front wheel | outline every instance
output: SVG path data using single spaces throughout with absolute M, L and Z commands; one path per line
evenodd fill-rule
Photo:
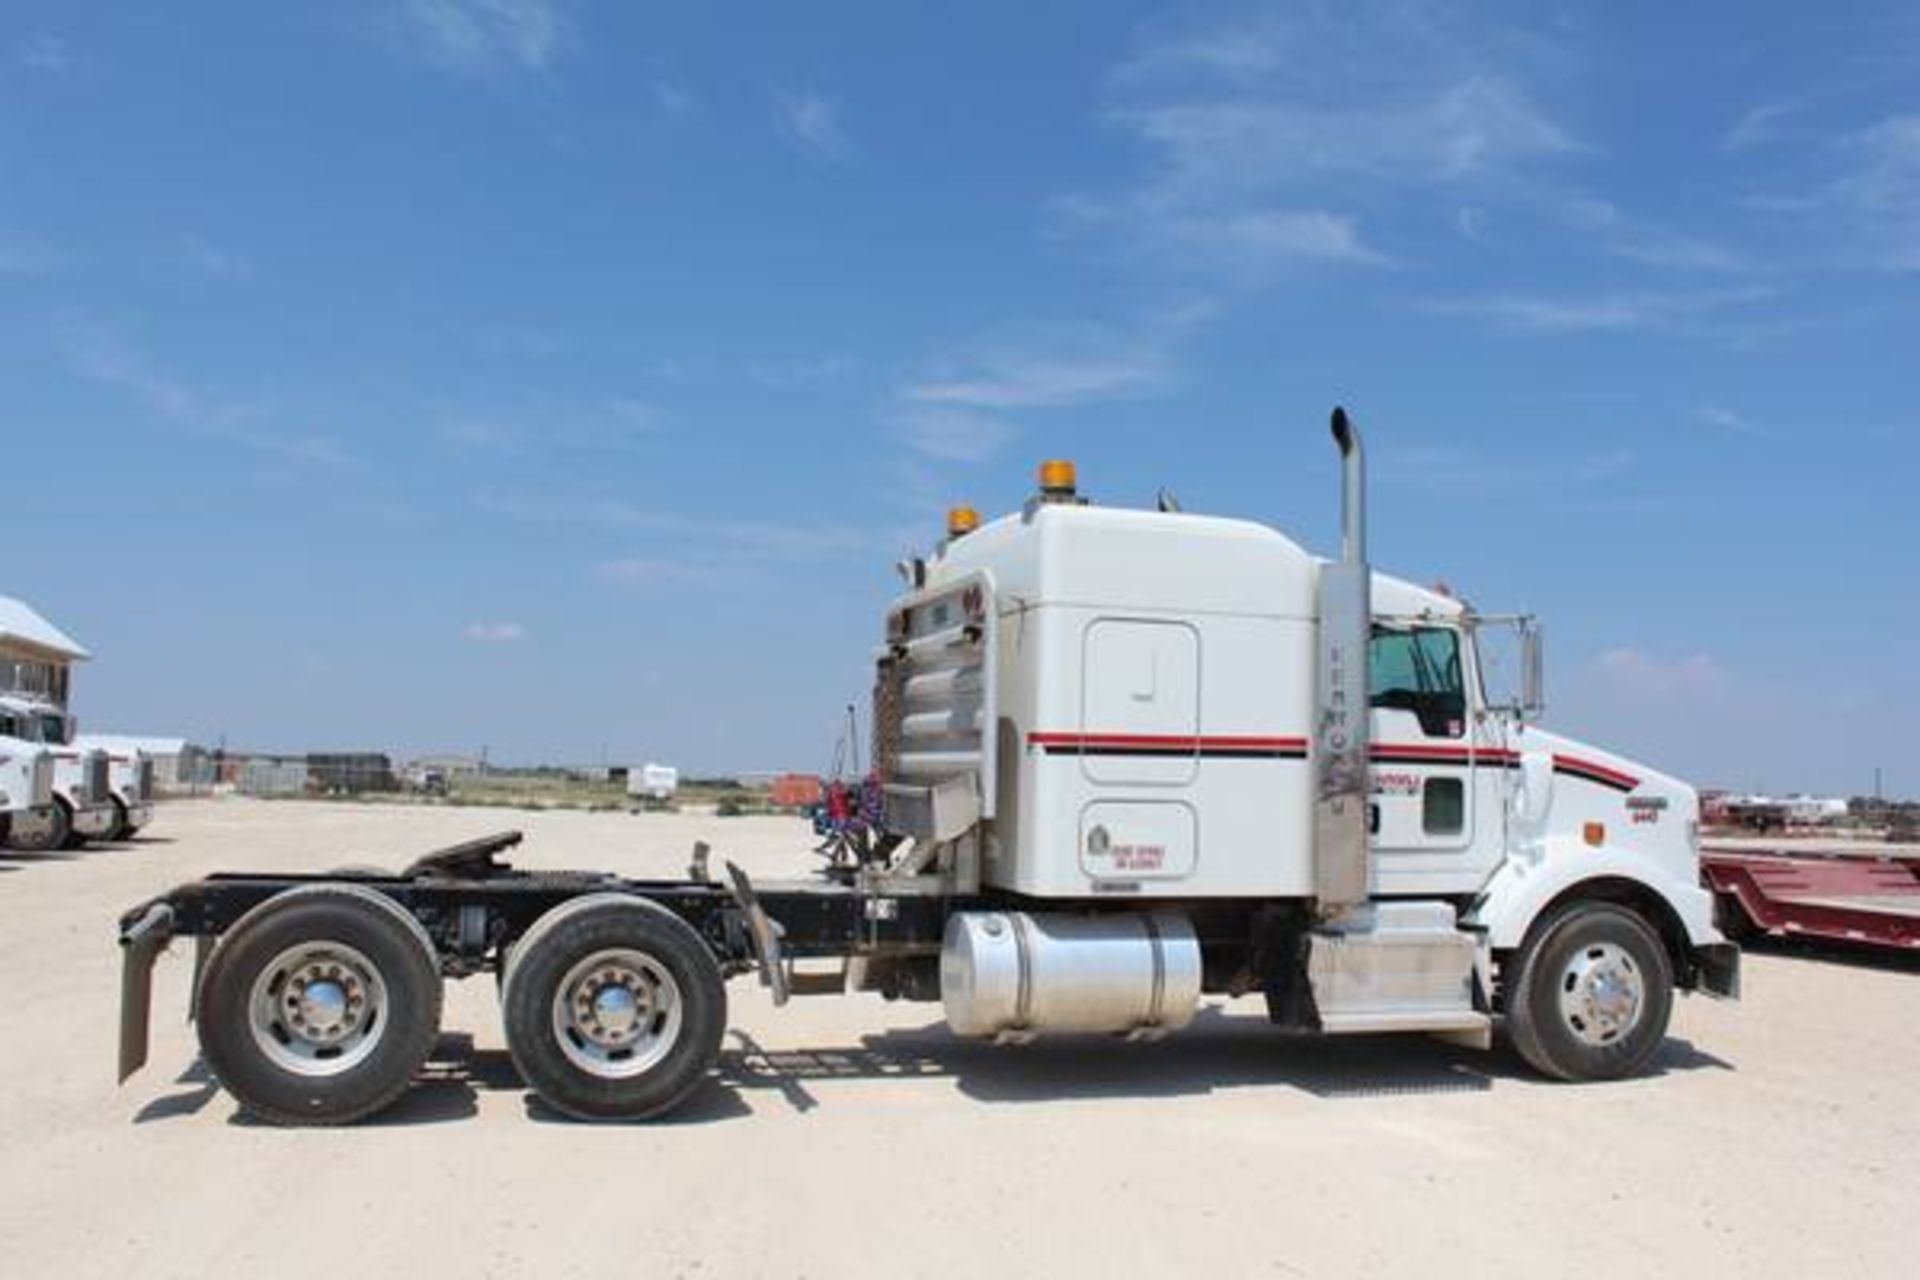
M 705 1079 L 717 1057 L 726 1022 L 726 998 L 719 967 L 708 947 L 688 924 L 658 904 L 621 895 L 599 894 L 570 901 L 548 912 L 514 944 L 504 973 L 502 999 L 507 1043 L 518 1069 L 541 1099 L 563 1113 L 585 1120 L 634 1120 L 658 1115 L 675 1107 Z
M 1504 1003 L 1509 1039 L 1522 1058 L 1545 1075 L 1568 1081 L 1608 1080 L 1634 1075 L 1646 1065 L 1665 1037 L 1673 1000 L 1672 966 L 1661 940 L 1640 916 L 1623 908 L 1601 903 L 1575 903 L 1550 917 L 1512 960 L 1517 969 Z

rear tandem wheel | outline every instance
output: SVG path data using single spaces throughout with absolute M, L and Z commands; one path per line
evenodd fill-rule
M 706 1077 L 716 1059 L 726 1023 L 727 1002 L 719 966 L 707 945 L 685 921 L 656 903 L 622 894 L 600 893 L 566 902 L 543 915 L 512 947 L 504 968 L 501 999 L 508 1047 L 523 1077 L 543 1101 L 572 1117 L 589 1120 L 634 1120 L 660 1115 L 682 1102 Z
M 220 939 L 199 982 L 198 1025 L 203 1054 L 214 1075 L 248 1112 L 268 1122 L 293 1125 L 341 1125 L 362 1119 L 397 1101 L 438 1040 L 443 990 L 433 945 L 418 921 L 387 897 L 360 886 L 339 883 L 304 886 L 278 894 L 249 911 Z

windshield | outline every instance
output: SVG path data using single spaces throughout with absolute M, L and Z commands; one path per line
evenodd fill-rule
M 67 741 L 67 720 L 62 714 L 0 710 L 0 735 L 43 744 L 65 745 Z

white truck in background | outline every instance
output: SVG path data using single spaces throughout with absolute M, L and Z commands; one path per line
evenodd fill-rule
M 512 831 L 427 855 L 399 873 L 226 873 L 181 885 L 122 914 L 121 1079 L 146 1061 L 152 963 L 174 936 L 197 939 L 193 1005 L 205 1063 L 250 1113 L 276 1123 L 338 1125 L 372 1114 L 399 1097 L 438 1041 L 444 978 L 498 974 L 507 1046 L 523 1078 L 546 1104 L 581 1119 L 633 1119 L 669 1112 L 710 1076 L 727 1023 L 726 978 L 756 973 L 776 1000 L 859 991 L 940 1003 L 954 1033 L 1013 1043 L 1056 1032 L 1152 1039 L 1187 1026 L 1205 998 L 1259 997 L 1278 1030 L 1303 1036 L 1416 1031 L 1488 1045 L 1498 1025 L 1525 1062 L 1552 1079 L 1606 1080 L 1643 1071 L 1661 1049 L 1676 992 L 1736 995 L 1740 955 L 1717 929 L 1700 873 L 1697 794 L 1684 781 L 1539 726 L 1539 643 L 1532 619 L 1480 616 L 1457 599 L 1371 570 L 1367 560 L 1361 439 L 1336 409 L 1345 492 L 1342 555 L 1325 560 L 1264 523 L 1089 504 L 1066 463 L 1048 463 L 1023 509 L 987 523 L 958 507 L 936 552 L 908 560 L 875 656 L 873 797 L 840 815 L 830 861 L 814 879 L 756 883 L 734 864 L 715 877 L 700 845 L 682 881 L 513 868 L 498 857 L 521 838 Z M 1520 634 L 1525 690 L 1509 704 L 1488 699 L 1479 636 L 1503 625 Z
M 0 695 L 0 724 L 7 733 L 40 744 L 49 752 L 53 764 L 51 804 L 18 816 L 9 824 L 8 843 L 17 848 L 35 852 L 78 847 L 90 841 L 117 839 L 123 813 L 113 794 L 112 762 L 106 750 L 78 746 L 74 741 L 75 721 L 58 706 L 32 698 L 9 694 Z M 142 806 L 142 825 L 151 813 Z
M 72 744 L 84 751 L 100 750 L 106 752 L 109 763 L 110 798 L 114 812 L 114 826 L 106 839 L 110 841 L 129 841 L 150 824 L 154 815 L 153 801 L 156 792 L 155 767 L 152 757 L 143 750 L 125 746 L 112 739 L 104 739 L 84 734 L 73 734 Z
M 38 812 L 54 805 L 53 783 L 54 763 L 50 752 L 38 742 L 13 734 L 10 722 L 0 715 L 0 844 L 10 841 L 12 824 L 17 815 L 24 817 L 30 822 L 36 821 Z

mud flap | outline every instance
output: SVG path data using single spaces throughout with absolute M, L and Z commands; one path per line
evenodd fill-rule
M 121 1004 L 118 1065 L 118 1082 L 123 1083 L 146 1063 L 148 1057 L 151 996 L 151 974 L 158 955 L 166 949 L 173 935 L 174 916 L 171 908 L 163 903 L 152 904 L 138 921 L 124 929 L 121 936 L 122 960 Z
M 781 929 L 767 914 L 744 871 L 729 860 L 726 866 L 733 888 L 735 898 L 744 916 L 756 959 L 759 963 L 762 984 L 769 987 L 776 1006 L 785 1005 L 790 995 L 787 973 L 780 943 Z
M 1740 998 L 1740 951 L 1733 943 L 1719 943 L 1695 948 L 1692 955 L 1697 977 L 1697 990 L 1712 997 L 1735 1000 Z

